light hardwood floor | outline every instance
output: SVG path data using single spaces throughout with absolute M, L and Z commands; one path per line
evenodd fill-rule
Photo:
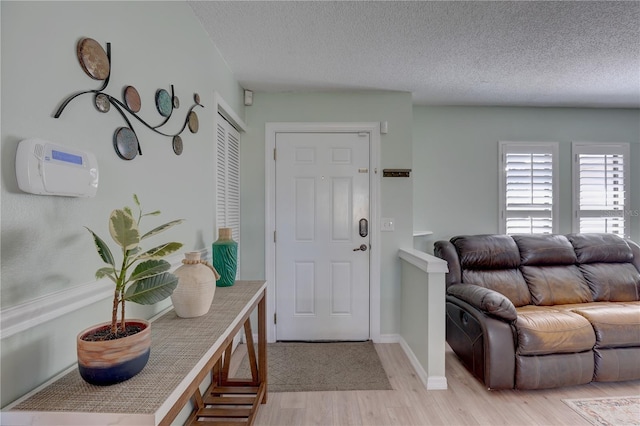
M 260 407 L 254 424 L 258 426 L 347 425 L 515 425 L 590 425 L 587 421 L 563 403 L 561 399 L 640 395 L 640 381 L 613 383 L 599 383 L 549 390 L 527 391 L 489 391 L 462 366 L 453 352 L 447 346 L 446 363 L 447 390 L 427 391 L 413 369 L 408 359 L 399 344 L 375 344 L 376 348 L 394 391 L 367 391 L 272 393 L 268 394 L 268 403 Z M 246 352 L 241 345 L 234 354 L 231 370 L 239 363 Z

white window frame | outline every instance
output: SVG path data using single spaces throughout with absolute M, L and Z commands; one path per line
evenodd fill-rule
M 615 217 L 622 217 L 624 224 L 624 233 L 620 236 L 630 237 L 630 232 L 631 224 L 627 213 L 630 208 L 630 176 L 631 172 L 630 167 L 630 143 L 582 142 L 574 141 L 572 144 L 572 156 L 573 160 L 572 175 L 572 231 L 576 233 L 580 233 L 580 219 L 589 215 L 580 212 L 580 171 L 579 158 L 580 154 L 613 155 L 621 155 L 623 162 L 623 179 L 624 194 L 622 198 L 622 209 L 616 209 L 590 210 L 591 216 L 600 213 L 604 216 L 615 214 Z
M 558 142 L 525 142 L 499 141 L 499 201 L 499 233 L 507 234 L 507 219 L 509 215 L 507 210 L 506 183 L 506 155 L 509 153 L 528 153 L 535 154 L 550 153 L 552 156 L 552 203 L 551 207 L 552 233 L 557 233 L 559 226 L 559 177 L 558 166 L 559 162 L 558 155 L 559 150 L 558 146 Z

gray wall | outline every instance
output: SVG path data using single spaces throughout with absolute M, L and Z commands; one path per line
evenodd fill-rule
M 433 236 L 416 238 L 416 248 L 433 253 L 433 242 L 462 234 L 498 233 L 498 141 L 559 141 L 560 197 L 560 233 L 572 233 L 571 162 L 571 142 L 629 142 L 631 147 L 631 210 L 640 210 L 640 110 L 632 109 L 515 108 L 483 107 L 413 107 L 414 222 L 415 230 L 433 230 Z M 640 216 L 630 216 L 632 240 L 640 241 Z
M 102 265 L 84 225 L 108 239 L 107 218 L 112 209 L 132 204 L 132 193 L 137 193 L 147 210 L 162 210 L 162 216 L 149 218 L 146 229 L 174 218 L 185 218 L 186 222 L 150 242 L 182 241 L 186 251 L 210 247 L 214 233 L 214 200 L 211 182 L 213 174 L 214 122 L 213 93 L 217 90 L 238 115 L 243 116 L 242 90 L 186 2 L 15 2 L 1 1 L 2 106 L 1 131 L 1 305 L 3 309 L 59 291 L 95 281 L 93 272 Z M 135 85 L 142 98 L 141 116 L 152 124 L 160 124 L 161 118 L 155 109 L 154 96 L 157 89 L 174 87 L 181 104 L 167 126 L 168 133 L 179 130 L 196 91 L 206 108 L 197 110 L 201 127 L 197 134 L 183 133 L 184 153 L 178 157 L 172 152 L 171 139 L 154 133 L 132 119 L 144 153 L 131 161 L 119 160 L 112 146 L 112 135 L 117 127 L 127 125 L 116 111 L 104 115 L 95 109 L 92 95 L 84 95 L 71 102 L 58 120 L 52 116 L 63 98 L 78 91 L 98 88 L 101 82 L 90 79 L 82 70 L 76 57 L 76 42 L 83 37 L 93 38 L 104 46 L 111 41 L 112 53 L 112 77 L 106 92 L 119 98 L 124 85 Z M 93 305 L 2 341 L 2 406 L 75 362 L 75 334 L 84 328 L 110 318 L 109 300 Z M 31 195 L 20 192 L 15 175 L 15 153 L 19 140 L 35 137 L 96 153 L 100 168 L 100 180 L 97 197 L 89 199 Z M 163 306 L 150 309 L 131 308 L 129 312 L 147 317 Z
M 250 129 L 243 137 L 241 149 L 241 197 L 242 215 L 241 219 L 243 248 L 241 252 L 244 278 L 264 278 L 265 271 L 264 228 L 265 194 L 264 190 L 265 168 L 265 123 L 272 122 L 373 122 L 388 121 L 389 131 L 387 135 L 381 135 L 381 168 L 411 168 L 411 97 L 410 93 L 386 92 L 342 93 L 312 93 L 254 94 L 254 105 L 246 108 L 246 120 Z M 381 334 L 398 333 L 400 329 L 400 266 L 396 251 L 401 247 L 411 247 L 412 223 L 412 178 L 381 178 L 381 217 L 394 217 L 396 222 L 395 232 L 382 232 L 381 237 Z

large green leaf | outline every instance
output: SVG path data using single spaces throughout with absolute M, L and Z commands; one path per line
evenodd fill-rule
M 116 284 L 117 279 L 116 278 L 116 271 L 114 267 L 112 266 L 107 266 L 109 267 L 104 267 L 97 270 L 95 274 L 96 279 L 101 279 L 105 277 L 107 277 Z
M 185 220 L 183 219 L 179 219 L 164 224 L 159 226 L 143 235 L 140 239 L 142 240 L 154 235 L 155 235 L 183 222 Z
M 180 249 L 183 245 L 182 243 L 174 242 L 170 242 L 156 247 L 149 250 L 139 255 L 137 259 L 158 259 L 168 255 Z
M 146 261 L 139 263 L 135 268 L 130 277 L 130 281 L 135 281 L 150 277 L 165 272 L 169 270 L 171 266 L 168 262 L 164 260 L 151 259 Z
M 109 230 L 113 240 L 126 250 L 130 250 L 134 248 L 139 244 L 140 236 L 136 221 L 134 219 L 129 213 L 124 210 L 117 209 L 111 213 L 109 223 Z
M 170 273 L 166 272 L 155 276 L 143 279 L 134 283 L 126 290 L 124 298 L 127 301 L 131 301 L 139 304 L 148 305 L 154 304 L 165 299 L 171 295 L 173 291 L 177 286 L 178 282 L 178 277 Z
M 96 234 L 90 229 L 85 227 L 92 235 L 93 237 L 97 252 L 104 262 L 110 264 L 115 268 L 115 263 L 114 258 L 109 248 L 103 240 Z

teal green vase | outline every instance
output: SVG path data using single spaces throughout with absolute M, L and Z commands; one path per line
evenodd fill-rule
M 232 238 L 232 228 L 219 228 L 219 239 L 212 244 L 212 255 L 213 265 L 220 275 L 220 279 L 215 283 L 219 287 L 226 287 L 234 285 L 237 268 L 238 244 Z

